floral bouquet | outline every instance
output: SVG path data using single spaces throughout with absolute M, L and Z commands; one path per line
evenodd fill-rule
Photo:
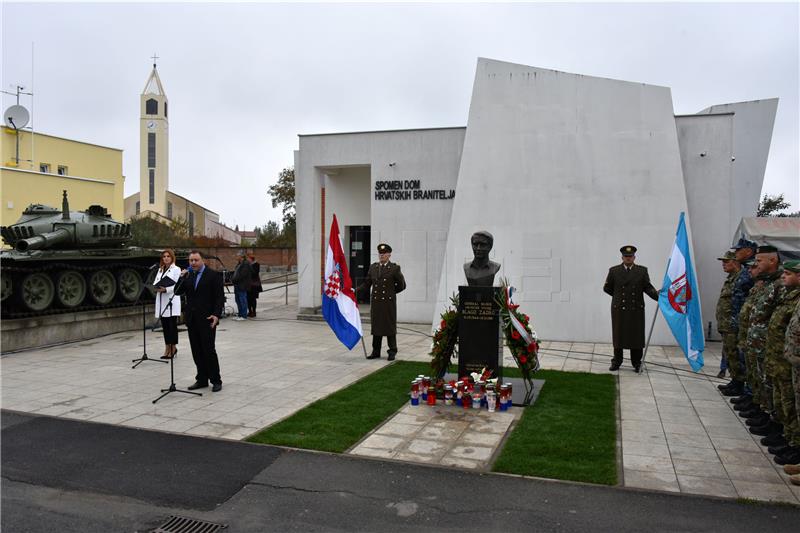
M 497 301 L 499 306 L 501 325 L 506 344 L 523 376 L 526 389 L 525 404 L 529 404 L 533 391 L 532 375 L 540 368 L 539 359 L 539 340 L 536 332 L 531 329 L 529 316 L 519 311 L 519 305 L 513 303 L 512 296 L 514 288 L 508 285 L 508 281 L 503 278 Z

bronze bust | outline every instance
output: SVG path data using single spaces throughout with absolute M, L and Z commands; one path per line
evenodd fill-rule
M 464 271 L 469 286 L 493 286 L 495 274 L 499 271 L 501 264 L 490 260 L 489 253 L 493 246 L 493 237 L 488 231 L 478 231 L 472 235 L 471 241 L 474 257 L 472 261 L 464 264 Z

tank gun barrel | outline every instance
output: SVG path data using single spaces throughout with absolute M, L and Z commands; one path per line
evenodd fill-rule
M 49 248 L 58 243 L 70 240 L 73 234 L 67 229 L 62 227 L 50 232 L 44 233 L 25 239 L 21 239 L 17 241 L 16 246 L 17 251 L 23 252 L 36 249 Z

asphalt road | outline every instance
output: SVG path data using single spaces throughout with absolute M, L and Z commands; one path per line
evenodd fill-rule
M 800 522 L 800 508 L 777 506 L 471 472 L 201 438 L 47 417 L 39 417 L 2 411 L 2 516 L 0 523 L 3 532 L 85 532 L 148 531 L 162 524 L 172 514 L 228 525 L 226 532 L 301 531 L 550 531 L 579 532 L 708 531 L 797 532 Z

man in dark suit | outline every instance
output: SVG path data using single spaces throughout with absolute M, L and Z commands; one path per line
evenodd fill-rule
M 645 330 L 645 306 L 643 297 L 645 293 L 654 300 L 658 300 L 658 291 L 652 286 L 646 267 L 634 264 L 637 247 L 630 245 L 621 247 L 622 264 L 610 268 L 603 289 L 608 294 L 612 296 L 611 312 L 614 355 L 609 370 L 614 371 L 620 367 L 623 359 L 623 349 L 630 350 L 631 361 L 635 371 L 640 372 L 643 349 L 645 344 L 644 336 Z
M 225 300 L 223 289 L 223 278 L 221 273 L 206 267 L 201 252 L 194 250 L 189 253 L 189 270 L 181 271 L 181 279 L 176 286 L 175 294 L 186 294 L 186 305 L 183 310 L 188 331 L 192 354 L 197 369 L 196 382 L 187 389 L 192 390 L 208 387 L 209 380 L 212 384 L 212 392 L 219 392 L 222 387 L 218 358 L 215 348 L 215 329 L 222 314 Z
M 387 244 L 383 243 L 378 245 L 379 262 L 370 264 L 365 281 L 356 289 L 356 293 L 372 288 L 370 313 L 371 323 L 371 332 L 373 336 L 372 353 L 366 359 L 373 359 L 380 358 L 380 353 L 383 336 L 387 336 L 388 348 L 388 361 L 394 361 L 397 352 L 396 333 L 396 295 L 407 287 L 400 266 L 389 261 L 393 249 Z

